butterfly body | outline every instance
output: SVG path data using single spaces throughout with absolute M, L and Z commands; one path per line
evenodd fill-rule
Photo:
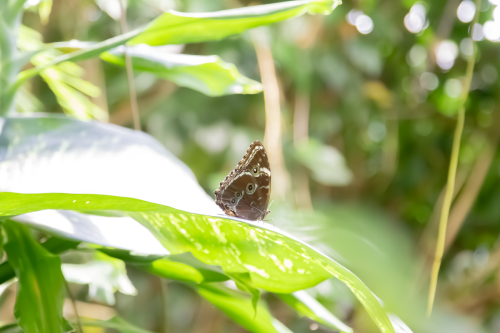
M 250 146 L 242 160 L 238 164 L 234 170 L 220 183 L 220 187 L 215 192 L 215 201 L 224 211 L 228 215 L 250 220 L 263 220 L 269 212 L 268 207 L 270 197 L 271 185 L 271 172 L 267 154 L 264 147 L 261 142 L 255 141 Z

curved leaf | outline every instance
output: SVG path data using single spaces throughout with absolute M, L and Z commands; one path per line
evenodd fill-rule
M 167 12 L 155 20 L 143 31 L 129 42 L 130 45 L 141 44 L 156 45 L 175 44 L 194 43 L 222 39 L 229 36 L 241 33 L 245 30 L 289 19 L 306 13 L 313 14 L 330 14 L 333 9 L 340 4 L 341 0 L 303 0 L 301 1 L 290 1 L 264 5 L 247 7 L 206 13 L 183 13 L 172 10 Z
M 61 263 L 59 257 L 52 254 L 46 250 L 30 236 L 28 228 L 13 221 L 4 221 L 3 228 L 7 237 L 5 248 L 10 264 L 14 269 L 18 280 L 19 288 L 14 313 L 19 324 L 25 333 L 64 332 L 64 320 L 62 316 L 62 308 L 64 297 L 64 280 L 61 270 Z
M 39 209 L 106 210 L 118 210 L 136 219 L 149 229 L 172 254 L 190 252 L 202 262 L 212 265 L 220 265 L 226 273 L 249 273 L 253 286 L 277 293 L 288 293 L 313 286 L 326 279 L 333 276 L 344 282 L 361 302 L 377 325 L 387 332 L 394 332 L 391 322 L 377 299 L 372 293 L 354 274 L 338 263 L 316 251 L 309 246 L 284 234 L 249 221 L 195 214 L 139 200 L 101 195 L 49 193 L 41 194 L 22 194 L 5 192 L 0 194 L 1 207 L 0 216 L 18 215 Z
M 66 61 L 81 61 L 95 57 L 102 53 L 128 42 L 132 45 L 139 44 L 147 44 L 153 46 L 171 44 L 179 44 L 219 40 L 225 37 L 243 32 L 248 29 L 281 21 L 307 13 L 314 14 L 328 14 L 342 1 L 338 0 L 303 0 L 301 1 L 290 1 L 267 5 L 254 6 L 208 13 L 184 13 L 173 11 L 169 11 L 164 14 L 147 26 L 93 45 L 87 48 L 61 56 L 42 66 L 26 70 L 19 74 L 17 80 L 10 90 L 14 91 L 27 79 L 37 75 L 42 70 Z
M 53 192 L 102 194 L 132 197 L 187 211 L 216 215 L 222 212 L 198 184 L 191 170 L 163 147 L 160 143 L 147 134 L 117 126 L 98 122 L 85 122 L 55 115 L 49 116 L 34 115 L 29 117 L 5 118 L 2 128 L 2 117 L 0 122 L 0 191 L 10 191 L 28 193 Z M 89 218 L 98 221 L 93 227 L 99 235 L 99 224 L 105 219 Z M 78 227 L 75 223 L 72 228 Z
M 200 56 L 180 54 L 175 54 L 166 52 L 160 47 L 153 47 L 146 45 L 140 45 L 127 48 L 127 53 L 133 60 L 133 69 L 150 72 L 160 77 L 171 81 L 180 86 L 187 87 L 198 91 L 210 96 L 219 96 L 229 94 L 254 94 L 262 91 L 262 87 L 260 83 L 250 79 L 240 74 L 235 65 L 223 61 L 217 56 Z M 103 60 L 119 65 L 125 66 L 124 48 L 118 48 L 100 55 Z

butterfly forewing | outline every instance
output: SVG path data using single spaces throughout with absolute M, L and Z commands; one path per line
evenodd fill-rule
M 235 170 L 232 171 L 220 185 L 219 189 L 215 191 L 216 199 L 216 203 L 224 210 L 226 214 L 250 220 L 262 220 L 269 212 L 267 208 L 269 203 L 271 186 L 271 173 L 268 158 L 264 147 L 259 141 L 255 141 L 251 145 L 243 159 L 238 164 Z

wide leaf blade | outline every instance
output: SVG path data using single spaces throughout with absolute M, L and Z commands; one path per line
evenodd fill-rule
M 15 316 L 25 333 L 64 332 L 64 320 L 62 316 L 62 308 L 64 297 L 64 280 L 61 270 L 60 258 L 50 253 L 34 240 L 25 226 L 11 221 L 4 221 L 3 226 L 7 238 L 5 248 L 9 261 L 17 276 L 19 288 L 14 312 Z
M 200 56 L 180 54 L 175 54 L 164 51 L 161 47 L 153 47 L 145 45 L 140 45 L 132 47 L 128 47 L 127 54 L 133 59 L 133 67 L 137 70 L 150 72 L 160 77 L 171 81 L 180 86 L 187 87 L 198 91 L 210 96 L 218 96 L 230 94 L 253 94 L 262 91 L 261 84 L 242 75 L 238 71 L 235 65 L 223 61 L 217 56 Z M 121 66 L 125 66 L 124 48 L 117 48 L 101 55 L 101 59 Z
M 387 332 L 393 332 L 391 322 L 377 299 L 372 293 L 354 274 L 338 263 L 316 251 L 306 244 L 270 228 L 243 220 L 224 218 L 191 213 L 139 200 L 100 195 L 83 195 L 56 193 L 34 194 L 0 193 L 1 206 L 0 215 L 7 216 L 20 214 L 38 209 L 107 210 L 121 211 L 139 221 L 155 235 L 170 253 L 175 254 L 190 252 L 198 259 L 207 264 L 221 266 L 226 273 L 249 273 L 254 287 L 278 293 L 288 293 L 311 287 L 333 276 L 344 282 L 353 292 L 379 327 Z M 38 203 L 32 207 L 30 203 Z
M 150 45 L 181 44 L 202 42 L 222 39 L 229 36 L 241 33 L 245 30 L 289 19 L 306 13 L 313 14 L 329 14 L 342 1 L 336 0 L 307 0 L 305 1 L 291 1 L 278 3 L 205 13 L 183 13 L 172 10 L 167 12 L 154 21 L 143 31 L 128 43 L 131 45 L 144 43 Z
M 214 12 L 206 13 L 184 13 L 173 11 L 167 12 L 146 26 L 95 44 L 89 47 L 61 56 L 42 66 L 26 70 L 20 73 L 16 82 L 10 89 L 11 92 L 16 90 L 25 80 L 39 74 L 42 70 L 66 61 L 81 61 L 98 56 L 102 53 L 126 43 L 130 45 L 147 44 L 152 46 L 172 44 L 180 44 L 218 40 L 259 26 L 266 25 L 296 17 L 305 13 L 316 14 L 329 14 L 342 1 L 338 0 L 305 0 L 301 1 L 293 1 Z

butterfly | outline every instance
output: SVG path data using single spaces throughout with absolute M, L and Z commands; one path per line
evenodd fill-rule
M 228 215 L 250 220 L 263 220 L 270 212 L 268 208 L 271 190 L 271 171 L 267 153 L 262 143 L 258 141 L 254 141 L 250 146 L 242 160 L 238 164 L 234 170 L 230 172 L 223 182 L 220 183 L 220 187 L 215 192 L 215 203 Z

